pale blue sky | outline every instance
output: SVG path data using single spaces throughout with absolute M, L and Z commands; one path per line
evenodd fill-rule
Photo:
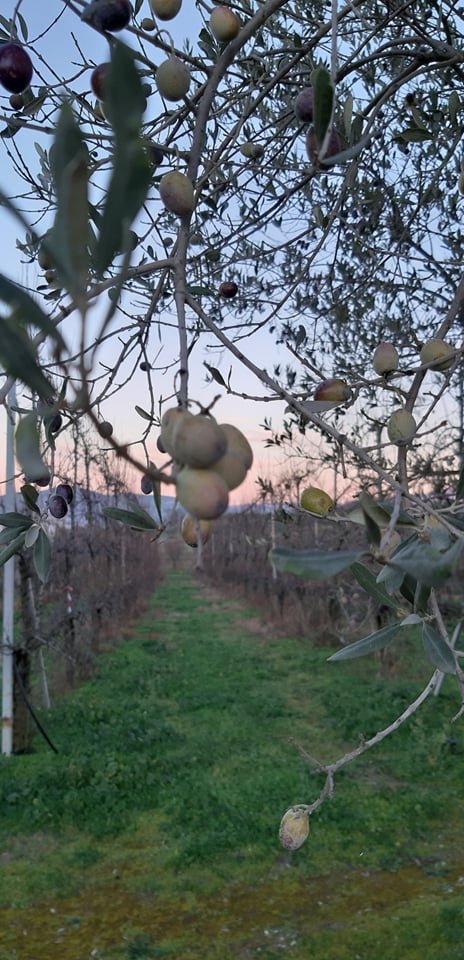
M 69 10 L 64 9 L 61 0 L 47 0 L 47 4 L 37 4 L 36 0 L 23 0 L 20 9 L 28 24 L 30 41 L 42 59 L 31 53 L 34 67 L 33 88 L 43 83 L 57 83 L 57 77 L 70 76 L 79 69 L 81 58 L 71 35 L 71 31 L 90 62 L 100 63 L 108 59 L 108 45 L 106 40 L 76 18 Z M 249 436 L 255 451 L 256 472 L 268 476 L 271 466 L 271 454 L 264 446 L 265 435 L 259 426 L 267 415 L 278 421 L 283 409 L 283 403 L 254 404 L 235 398 L 224 396 L 216 408 L 218 418 L 223 421 L 232 421 Z M 114 422 L 116 435 L 124 442 L 135 439 L 141 422 L 133 409 L 136 403 L 145 409 L 149 402 L 143 373 L 136 372 L 130 388 L 102 406 L 102 415 Z M 24 256 L 16 247 L 16 238 L 24 235 L 21 227 L 0 207 L 0 230 L 4 241 L 2 245 L 2 272 L 33 288 L 41 279 L 34 264 L 24 265 Z M 163 25 L 180 45 L 184 36 L 188 36 L 191 42 L 201 27 L 201 20 L 193 4 L 184 1 L 183 9 L 176 19 Z M 39 131 L 20 131 L 13 141 L 29 167 L 37 172 L 39 166 L 34 141 L 48 148 L 52 139 Z M 192 395 L 206 405 L 214 396 L 223 392 L 217 384 L 205 384 L 203 358 L 199 353 L 192 358 Z M 265 332 L 249 341 L 244 341 L 243 348 L 271 370 L 278 357 L 272 346 L 272 338 Z M 257 395 L 266 392 L 238 362 L 233 361 L 234 385 L 237 390 Z M 11 196 L 24 191 L 24 186 L 15 174 L 7 157 L 2 156 L 0 182 L 3 190 Z M 221 363 L 221 354 L 212 351 L 205 357 L 212 365 L 217 366 L 227 375 L 230 363 L 227 358 Z M 170 375 L 165 375 L 155 386 L 155 394 L 169 394 L 172 382 Z M 4 118 L 11 114 L 6 94 L 0 98 L 0 109 Z M 26 217 L 33 221 L 35 208 L 23 201 L 20 205 Z M 89 71 L 78 81 L 78 89 L 89 90 Z M 11 16 L 15 5 L 12 0 L 2 6 L 4 16 Z M 150 16 L 149 4 L 146 0 L 138 17 Z M 117 35 L 126 42 L 131 42 L 130 32 L 126 30 Z M 112 348 L 105 348 L 105 362 L 111 363 Z M 107 305 L 104 294 L 102 308 L 96 307 L 94 313 L 96 318 Z M 154 51 L 154 62 L 160 62 L 165 54 Z M 57 17 L 59 18 L 51 30 L 46 32 L 48 25 Z M 38 225 L 38 233 L 50 224 Z M 153 356 L 158 345 L 153 337 Z M 172 352 L 177 344 L 172 334 Z M 170 349 L 167 343 L 162 358 Z
M 64 5 L 62 0 L 46 0 L 45 4 L 33 0 L 22 0 L 20 8 L 28 24 L 30 40 L 40 57 L 32 53 L 34 69 L 33 87 L 43 83 L 59 83 L 59 77 L 70 77 L 79 70 L 82 60 L 72 36 L 74 35 L 87 60 L 96 64 L 108 60 L 108 45 L 106 39 L 78 20 Z M 253 403 L 225 395 L 215 409 L 218 420 L 233 422 L 247 434 L 255 449 L 255 473 L 268 476 L 277 455 L 264 447 L 265 434 L 259 427 L 265 417 L 272 417 L 274 425 L 279 426 L 285 403 Z M 215 395 L 223 392 L 217 384 L 205 384 L 203 358 L 219 368 L 226 377 L 231 363 L 233 368 L 233 385 L 236 390 L 258 396 L 266 392 L 259 382 L 236 361 L 230 360 L 218 350 L 205 355 L 199 351 L 192 358 L 192 396 L 206 406 Z M 140 420 L 134 410 L 136 403 L 145 409 L 149 404 L 145 376 L 137 370 L 129 387 L 102 406 L 101 415 L 114 423 L 116 436 L 123 442 L 129 442 L 139 434 Z M 36 265 L 23 266 L 23 256 L 15 247 L 16 236 L 22 236 L 22 229 L 0 208 L 0 227 L 2 239 L 2 272 L 34 288 L 38 280 Z M 264 331 L 251 339 L 242 341 L 240 346 L 259 364 L 271 371 L 275 362 L 285 363 L 290 360 L 283 346 L 275 349 L 272 336 Z M 183 9 L 176 19 L 164 25 L 172 34 L 179 47 L 186 36 L 192 44 L 201 27 L 200 17 L 193 3 L 184 0 Z M 34 147 L 34 140 L 48 148 L 52 139 L 39 131 L 19 131 L 13 142 L 33 171 L 38 171 L 38 157 Z M 12 196 L 25 188 L 12 172 L 9 159 L 3 151 L 0 168 L 0 186 Z M 170 374 L 163 376 L 156 374 L 155 397 L 165 396 L 172 391 L 172 378 Z M 175 333 L 162 333 L 165 344 L 161 360 L 174 355 L 176 350 Z M 12 15 L 16 0 L 2 0 L 2 14 L 7 17 Z M 90 71 L 86 71 L 76 84 L 83 92 L 89 90 Z M 7 95 L 0 97 L 0 111 L 6 119 L 11 113 Z M 104 293 L 101 306 L 94 307 L 93 314 L 98 319 L 108 302 Z M 103 354 L 106 363 L 111 364 L 114 348 L 106 346 Z M 145 0 L 138 17 L 150 16 L 149 2 Z M 153 335 L 150 359 L 155 356 L 158 346 L 157 339 Z M 166 55 L 154 49 L 153 59 L 158 64 Z M 131 41 L 130 30 L 118 34 L 126 43 Z M 33 220 L 34 213 L 23 203 L 24 214 Z M 151 97 L 149 110 L 156 109 L 156 97 Z M 49 23 L 58 18 L 52 29 L 46 33 Z M 6 141 L 0 151 L 11 146 L 11 141 Z M 328 361 L 326 375 L 333 374 Z M 68 337 L 73 322 L 67 322 Z M 153 448 L 153 460 L 160 460 Z M 50 224 L 40 224 L 39 232 Z

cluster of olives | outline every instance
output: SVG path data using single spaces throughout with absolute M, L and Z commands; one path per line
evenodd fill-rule
M 420 352 L 420 362 L 429 369 L 440 372 L 445 372 L 451 368 L 455 362 L 456 352 L 452 346 L 442 339 L 434 338 L 422 344 Z M 387 424 L 387 432 L 390 442 L 398 446 L 408 445 L 416 434 L 417 424 L 413 414 L 404 406 L 392 412 Z M 373 368 L 378 375 L 387 378 L 399 369 L 400 357 L 394 343 L 381 341 L 375 349 L 372 360 Z M 315 386 L 313 400 L 339 404 L 347 402 L 351 397 L 351 391 L 346 381 L 340 378 L 332 378 L 321 382 Z M 302 491 L 300 498 L 300 506 L 306 511 L 318 517 L 325 517 L 332 510 L 334 503 L 331 497 L 324 491 L 316 487 L 311 486 Z
M 68 508 L 73 499 L 73 490 L 69 483 L 61 483 L 56 486 L 54 494 L 49 497 L 48 504 L 48 511 L 50 515 L 56 519 L 63 519 L 68 512 Z
M 183 535 L 186 542 L 195 547 L 199 530 L 203 543 L 209 537 L 209 522 L 219 516 L 228 508 L 229 492 L 239 487 L 244 480 L 253 462 L 252 449 L 246 437 L 233 424 L 219 424 L 211 415 L 202 413 L 195 415 L 181 407 L 173 407 L 164 412 L 161 422 L 161 431 L 158 444 L 160 450 L 169 454 L 174 460 L 173 474 L 176 484 L 177 499 L 189 515 L 183 527 Z M 147 490 L 149 477 L 144 482 Z
M 204 544 L 209 540 L 212 526 L 211 521 L 206 519 L 198 519 L 188 514 L 183 517 L 181 524 L 181 534 L 184 541 L 187 545 L 193 548 L 197 548 L 200 542 Z M 146 472 L 141 478 L 140 484 L 141 492 L 145 495 L 153 494 L 153 482 L 150 475 Z
M 190 67 L 178 57 L 171 54 L 157 66 L 155 80 L 158 92 L 167 103 L 176 103 L 183 100 L 188 94 L 191 83 Z M 193 184 L 187 176 L 176 170 L 168 173 L 161 179 L 159 188 L 161 198 L 167 210 L 178 216 L 189 216 L 194 210 L 194 197 Z M 123 29 L 129 22 L 131 14 L 130 4 L 124 0 L 93 0 L 84 11 L 83 18 L 97 29 L 106 32 L 112 32 Z M 241 20 L 229 7 L 218 5 L 213 9 L 209 21 L 209 27 L 216 40 L 223 43 L 228 43 L 238 35 L 241 27 Z M 105 86 L 108 74 L 109 63 L 102 63 L 95 68 L 91 76 L 91 88 L 99 102 L 98 109 L 104 118 Z M 168 21 L 176 17 L 182 7 L 182 0 L 150 0 L 151 12 L 160 21 Z M 141 25 L 146 32 L 156 29 L 156 23 L 152 19 L 144 18 Z
M 423 344 L 420 351 L 420 363 L 434 371 L 445 372 L 452 367 L 455 361 L 455 352 L 453 347 L 445 341 L 439 338 L 433 338 Z M 416 434 L 417 424 L 412 412 L 403 407 L 392 413 L 387 425 L 387 431 L 390 441 L 397 445 L 408 444 Z M 387 342 L 380 342 L 373 354 L 373 366 L 376 373 L 380 376 L 387 377 L 398 370 L 400 361 L 399 354 L 394 344 Z
M 455 362 L 456 351 L 450 344 L 439 338 L 433 338 L 423 344 L 420 351 L 420 362 L 429 369 L 444 373 L 452 367 Z M 410 411 L 403 407 L 392 413 L 387 425 L 387 431 L 390 441 L 397 445 L 409 444 L 416 432 L 417 426 L 415 419 Z M 333 378 L 322 381 L 316 385 L 313 395 L 313 400 L 340 404 L 348 402 L 352 396 L 352 392 L 346 381 L 341 378 Z M 394 344 L 390 342 L 380 342 L 374 352 L 372 361 L 375 372 L 380 376 L 387 378 L 398 370 L 400 362 L 400 356 Z
M 56 519 L 63 519 L 67 513 L 74 496 L 73 489 L 69 483 L 64 482 L 57 484 L 54 492 L 48 499 L 48 511 L 50 515 Z M 49 486 L 51 482 L 51 476 L 48 471 L 40 475 L 36 475 L 32 477 L 26 477 L 26 483 L 44 488 Z
M 20 109 L 25 105 L 21 96 L 31 83 L 33 72 L 33 67 L 28 52 L 18 43 L 13 41 L 5 43 L 0 46 L 0 84 L 12 95 L 10 103 L 13 109 Z M 110 33 L 119 31 L 128 26 L 132 13 L 131 3 L 127 0 L 93 0 L 84 7 L 82 19 L 101 32 Z
M 420 351 L 420 363 L 435 371 L 445 372 L 452 367 L 455 359 L 455 349 L 443 339 L 433 338 L 423 344 Z M 387 376 L 399 369 L 400 357 L 394 344 L 381 341 L 374 352 L 373 359 L 373 367 L 378 375 Z

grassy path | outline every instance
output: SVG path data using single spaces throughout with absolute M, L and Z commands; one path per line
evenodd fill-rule
M 0 772 L 0 960 L 129 960 L 164 957 L 174 960 L 308 960 L 374 960 L 461 960 L 464 917 L 464 849 L 461 837 L 464 736 L 448 726 L 458 702 L 452 682 L 447 680 L 442 694 L 390 742 L 339 776 L 335 797 L 314 817 L 309 842 L 293 856 L 281 851 L 276 838 L 281 815 L 290 804 L 312 800 L 320 787 L 289 740 L 293 737 L 320 760 L 328 760 L 399 713 L 421 682 L 421 676 L 387 682 L 376 677 L 376 663 L 326 664 L 327 650 L 312 649 L 308 640 L 272 637 L 246 610 L 220 598 L 184 573 L 171 574 L 153 597 L 150 609 L 135 627 L 133 639 L 101 658 L 96 676 L 55 708 L 45 723 L 60 752 L 56 757 L 41 743 L 33 757 L 1 758 Z

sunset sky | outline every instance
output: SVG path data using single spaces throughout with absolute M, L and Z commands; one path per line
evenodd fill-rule
M 256 496 L 255 476 L 277 476 L 289 467 L 282 452 L 265 447 L 266 434 L 260 424 L 271 417 L 274 428 L 279 429 L 286 404 L 282 401 L 245 400 L 228 394 L 218 383 L 207 383 L 203 360 L 218 368 L 226 379 L 232 366 L 231 384 L 234 392 L 259 398 L 266 396 L 266 390 L 250 372 L 214 344 L 212 337 L 205 336 L 203 342 L 208 347 L 192 353 L 190 391 L 192 399 L 207 407 L 217 395 L 221 398 L 213 409 L 219 422 L 232 422 L 247 435 L 254 448 L 255 461 L 248 480 L 232 497 L 235 502 L 248 501 Z M 33 0 L 23 0 L 21 10 L 28 23 L 30 40 L 33 46 L 35 37 L 42 36 L 37 44 L 42 60 L 34 55 L 34 85 L 53 83 L 59 87 L 60 77 L 78 75 L 77 88 L 88 95 L 90 71 L 81 67 L 82 57 L 71 37 L 72 31 L 90 63 L 97 64 L 108 60 L 108 45 L 106 39 L 82 23 L 58 0 L 50 0 L 45 4 L 38 4 Z M 117 440 L 128 445 L 140 435 L 141 420 L 135 410 L 136 405 L 148 410 L 150 405 L 146 374 L 136 365 L 129 384 L 101 405 L 100 417 L 112 421 Z M 151 336 L 149 359 L 153 366 L 152 381 L 155 401 L 172 396 L 173 386 L 172 365 L 177 355 L 177 341 L 174 316 L 165 318 L 173 327 L 163 326 L 159 338 L 155 327 Z M 35 263 L 27 264 L 24 256 L 16 247 L 16 238 L 24 238 L 24 229 L 0 208 L 0 227 L 2 239 L 2 272 L 33 290 L 43 281 Z M 51 138 L 39 130 L 18 133 L 13 141 L 4 140 L 0 179 L 0 187 L 7 195 L 14 196 L 25 190 L 24 185 L 14 172 L 5 151 L 15 152 L 36 173 L 39 167 L 39 160 L 34 141 L 49 149 Z M 292 362 L 284 346 L 275 347 L 274 335 L 263 329 L 252 337 L 241 340 L 240 347 L 256 364 L 272 373 L 274 364 Z M 183 13 L 167 24 L 175 42 L 181 45 L 184 37 L 194 38 L 201 28 L 199 13 L 191 4 L 185 4 Z M 52 224 L 48 219 L 36 221 L 37 205 L 29 199 L 18 203 L 25 217 L 41 234 Z M 120 343 L 116 341 L 101 347 L 98 358 L 108 369 L 115 365 Z M 107 293 L 103 293 L 90 311 L 91 329 L 96 329 L 108 305 Z M 70 317 L 63 323 L 63 333 L 68 342 L 76 341 L 77 321 Z M 319 471 L 314 474 L 314 481 L 332 488 L 332 476 Z M 150 451 L 153 461 L 159 465 L 160 456 L 155 447 L 157 431 L 154 431 Z M 10 111 L 7 95 L 0 98 L 0 109 L 7 118 Z M 121 304 L 136 317 L 137 309 L 131 304 L 131 297 L 125 297 Z M 325 376 L 337 375 L 326 358 Z M 14 0 L 9 0 L 4 15 L 11 15 L 15 6 Z M 119 36 L 126 42 L 131 42 L 131 33 L 126 30 Z M 148 0 L 139 15 L 150 15 Z M 2 411 L 0 428 L 4 436 L 6 421 Z M 45 30 L 54 17 L 59 17 L 49 33 Z M 152 97 L 149 110 L 156 108 L 156 97 Z M 0 448 L 0 467 L 3 461 L 4 442 Z M 121 318 L 117 314 L 113 326 L 120 326 Z M 153 59 L 159 63 L 161 54 L 156 52 Z M 310 320 L 302 315 L 301 322 L 309 324 Z M 66 445 L 65 434 L 60 444 Z M 143 454 L 135 447 L 136 456 Z M 250 318 L 254 312 L 250 303 Z M 297 470 L 302 465 L 295 461 Z
M 30 40 L 42 33 L 56 15 L 62 13 L 61 18 L 51 31 L 43 36 L 38 45 L 43 58 L 42 64 L 34 57 L 34 84 L 56 82 L 60 75 L 71 75 L 79 57 L 70 36 L 71 28 L 78 39 L 89 61 L 102 62 L 108 59 L 108 45 L 104 37 L 78 22 L 69 11 L 63 11 L 61 0 L 49 0 L 45 6 L 26 0 L 20 8 L 28 24 Z M 254 403 L 225 395 L 225 391 L 218 384 L 205 382 L 206 371 L 202 362 L 204 358 L 227 376 L 231 361 L 218 350 L 211 350 L 203 357 L 193 355 L 192 367 L 191 394 L 200 403 L 208 405 L 217 394 L 222 397 L 215 408 L 216 417 L 223 422 L 232 422 L 247 435 L 254 448 L 255 462 L 248 482 L 236 493 L 236 499 L 251 498 L 255 492 L 254 478 L 256 474 L 267 476 L 274 467 L 275 458 L 264 446 L 265 432 L 259 427 L 265 417 L 271 417 L 278 426 L 284 409 L 284 403 Z M 146 409 L 149 404 L 146 376 L 136 368 L 130 386 L 101 406 L 101 417 L 113 421 L 116 437 L 124 443 L 133 441 L 140 432 L 141 421 L 134 409 L 136 404 Z M 2 271 L 9 277 L 23 283 L 31 289 L 43 281 L 35 263 L 26 264 L 24 255 L 16 248 L 16 239 L 25 236 L 22 227 L 0 208 L 0 228 L 2 232 Z M 32 170 L 38 171 L 38 156 L 34 147 L 34 141 L 48 148 L 52 139 L 38 132 L 20 133 L 14 138 L 14 146 Z M 271 335 L 261 333 L 246 346 L 255 360 L 271 369 L 277 357 Z M 189 4 L 182 13 L 166 26 L 177 43 L 187 34 L 192 37 L 192 17 L 198 18 L 198 31 L 201 27 L 199 15 Z M 260 396 L 266 392 L 238 362 L 232 360 L 234 390 Z M 175 333 L 164 330 L 162 345 L 153 335 L 153 360 L 162 346 L 158 362 L 160 367 L 177 353 Z M 24 190 L 24 185 L 12 171 L 10 163 L 5 155 L 2 162 L 0 186 L 7 195 L 15 195 Z M 155 372 L 153 376 L 154 391 L 157 400 L 172 393 L 172 373 Z M 117 346 L 108 345 L 101 353 L 102 361 L 110 367 L 117 353 Z M 19 205 L 29 222 L 34 223 L 34 204 L 22 201 Z M 108 302 L 104 295 L 91 312 L 96 324 Z M 71 317 L 62 328 L 66 338 L 71 340 L 77 324 Z M 83 92 L 89 90 L 89 71 L 80 80 Z M 6 95 L 0 102 L 5 115 L 10 111 Z M 35 227 L 39 233 L 43 233 L 50 223 L 38 222 Z M 120 35 L 125 42 L 131 42 L 129 30 Z M 11 15 L 15 4 L 11 2 L 4 14 Z M 2 413 L 2 433 L 6 432 L 6 422 Z M 149 4 L 140 14 L 150 15 Z M 153 458 L 156 462 L 160 455 L 153 448 Z M 0 452 L 0 464 L 3 460 L 3 448 Z M 129 297 L 125 302 L 130 310 Z

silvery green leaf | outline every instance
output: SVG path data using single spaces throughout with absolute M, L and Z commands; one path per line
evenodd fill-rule
M 397 604 L 377 580 L 373 573 L 362 563 L 356 561 L 351 565 L 350 569 L 357 581 L 363 589 L 379 603 L 397 609 Z
M 271 551 L 270 556 L 271 563 L 280 571 L 294 574 L 316 580 L 322 580 L 328 577 L 334 576 L 347 568 L 360 557 L 359 552 L 348 550 L 323 551 L 319 550 L 297 550 L 278 548 Z
M 328 70 L 324 67 L 320 67 L 312 72 L 311 81 L 314 93 L 314 128 L 319 149 L 323 143 L 325 136 L 331 122 L 332 116 L 334 97 L 334 87 Z
M 7 562 L 12 556 L 21 550 L 24 545 L 25 536 L 25 532 L 22 532 L 5 546 L 3 550 L 0 551 L 0 566 Z
M 351 130 L 352 119 L 353 109 L 353 97 L 351 93 L 348 93 L 347 97 L 344 104 L 343 111 L 343 116 L 345 132 L 346 137 L 349 138 Z
M 34 545 L 33 552 L 33 560 L 35 569 L 38 576 L 43 583 L 47 578 L 51 562 L 51 547 L 49 539 L 43 529 L 39 529 L 38 536 Z
M 131 527 L 132 529 L 142 531 L 158 529 L 156 522 L 151 517 L 148 513 L 141 508 L 137 509 L 137 505 L 133 503 L 133 509 L 129 510 L 114 508 L 103 508 L 103 514 L 110 519 L 117 520 Z
M 26 531 L 25 540 L 25 546 L 28 548 L 32 547 L 35 543 L 39 535 L 40 529 L 38 525 L 34 524 Z
M 428 658 L 438 669 L 444 673 L 455 674 L 457 666 L 455 654 L 447 640 L 430 624 L 426 623 L 423 627 L 423 638 L 424 650 Z
M 32 524 L 32 520 L 26 515 L 18 512 L 8 511 L 0 515 L 0 525 L 10 528 L 17 528 L 20 530 L 28 529 Z
M 329 662 L 356 658 L 381 649 L 390 643 L 395 638 L 399 631 L 400 625 L 398 622 L 388 625 L 368 636 L 344 647 L 328 658 Z
M 16 431 L 15 437 L 16 445 L 16 456 L 25 474 L 32 477 L 46 475 L 48 471 L 41 457 L 37 417 L 34 413 L 21 418 Z
M 400 589 L 404 578 L 404 573 L 401 571 L 392 569 L 385 565 L 378 574 L 376 583 L 383 584 L 387 593 L 391 594 Z
M 405 549 L 398 551 L 387 563 L 393 568 L 415 576 L 417 580 L 426 586 L 433 587 L 439 586 L 446 582 L 452 574 L 457 561 L 464 547 L 464 540 L 458 541 L 446 551 L 440 551 L 431 545 L 412 540 Z

